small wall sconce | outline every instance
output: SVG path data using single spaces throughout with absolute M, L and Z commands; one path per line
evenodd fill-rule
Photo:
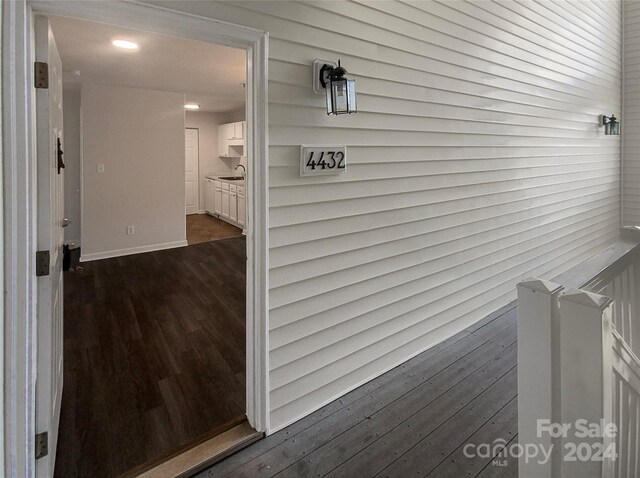
M 356 100 L 355 80 L 345 78 L 346 69 L 340 66 L 340 60 L 336 67 L 334 63 L 317 60 L 314 63 L 314 91 L 317 93 L 322 93 L 321 88 L 325 89 L 326 98 L 327 114 L 332 115 L 357 113 Z
M 607 116 L 603 114 L 601 117 L 601 126 L 605 126 L 605 135 L 620 135 L 620 123 L 617 119 L 613 114 L 611 116 Z

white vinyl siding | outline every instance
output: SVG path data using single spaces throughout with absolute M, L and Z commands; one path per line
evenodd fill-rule
M 623 225 L 640 226 L 640 2 L 629 2 L 624 2 L 624 54 L 625 58 L 624 71 L 624 117 L 622 123 L 624 148 L 623 201 Z
M 599 114 L 621 111 L 621 3 L 614 1 L 558 1 L 276 2 L 161 2 L 163 6 L 253 27 L 270 32 L 269 70 L 270 316 L 270 383 L 271 431 L 279 429 L 451 335 L 515 298 L 515 283 L 531 275 L 549 279 L 606 247 L 618 237 L 620 198 L 620 137 L 604 136 L 598 125 Z M 323 97 L 312 93 L 311 64 L 317 58 L 341 62 L 357 85 L 358 114 L 328 118 Z M 299 178 L 299 146 L 303 144 L 347 145 L 347 175 Z

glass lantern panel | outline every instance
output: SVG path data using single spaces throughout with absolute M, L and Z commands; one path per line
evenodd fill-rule
M 330 87 L 330 83 L 328 83 L 326 87 L 325 94 L 326 92 L 326 101 L 327 113 L 328 115 L 333 113 L 333 105 L 332 92 L 332 88 Z
M 356 97 L 355 80 L 347 80 L 348 103 L 348 113 L 357 112 L 356 101 Z
M 348 109 L 347 106 L 348 97 L 347 96 L 347 80 L 338 80 L 331 82 L 331 87 L 333 95 L 334 101 L 334 114 L 346 113 Z

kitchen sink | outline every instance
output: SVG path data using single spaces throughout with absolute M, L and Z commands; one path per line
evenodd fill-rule
M 244 180 L 245 178 L 241 176 L 231 176 L 227 177 L 219 177 L 219 179 L 230 181 L 237 181 Z

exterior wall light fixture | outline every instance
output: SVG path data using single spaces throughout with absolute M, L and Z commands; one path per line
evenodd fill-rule
M 336 115 L 356 113 L 356 97 L 355 80 L 345 78 L 346 69 L 341 66 L 339 60 L 337 66 L 331 62 L 325 62 L 317 59 L 314 63 L 314 91 L 319 94 L 325 89 L 327 113 L 329 115 Z
M 601 117 L 601 126 L 605 126 L 605 135 L 620 135 L 620 123 L 617 119 L 613 114 L 611 116 L 607 116 L 603 114 Z

